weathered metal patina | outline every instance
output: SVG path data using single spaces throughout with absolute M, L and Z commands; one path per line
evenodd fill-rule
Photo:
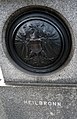
M 25 12 L 25 10 L 23 14 L 21 13 L 17 16 L 16 16 L 12 19 L 12 23 L 11 20 L 8 27 L 7 26 L 6 35 L 6 45 L 9 52 L 14 61 L 20 66 L 26 70 L 38 73 L 44 73 L 53 71 L 60 67 L 66 60 L 67 59 L 70 52 L 71 46 L 71 40 L 70 33 L 66 25 L 61 18 L 57 17 L 59 16 L 57 15 L 52 12 L 47 11 L 47 9 L 43 8 L 39 8 L 41 9 L 37 10 L 37 7 L 31 10 Z

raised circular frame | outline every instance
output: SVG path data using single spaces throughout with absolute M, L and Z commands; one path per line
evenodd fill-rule
M 31 72 L 38 73 L 48 73 L 53 71 L 57 69 L 63 65 L 68 58 L 72 47 L 72 40 L 70 31 L 64 20 L 57 14 L 55 10 L 51 10 L 47 7 L 40 6 L 32 6 L 30 7 L 25 7 L 24 9 L 20 10 L 19 10 L 14 14 L 12 16 L 9 20 L 9 22 L 8 22 L 5 34 L 5 42 L 7 50 L 9 54 L 16 64 L 17 64 L 24 69 Z

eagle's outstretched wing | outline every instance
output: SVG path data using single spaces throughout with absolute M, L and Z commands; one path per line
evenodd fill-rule
M 57 58 L 57 57 L 59 54 L 61 50 L 61 40 L 59 34 L 55 33 L 57 32 L 53 32 L 50 34 L 46 36 L 48 37 L 43 38 L 42 41 L 42 45 L 43 49 L 47 55 L 47 57 L 49 57 L 52 61 L 52 59 Z

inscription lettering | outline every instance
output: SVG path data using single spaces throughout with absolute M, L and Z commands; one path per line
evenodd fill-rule
M 61 105 L 62 107 L 61 102 L 57 102 L 53 101 L 55 102 L 51 101 L 40 101 L 42 100 L 38 101 L 28 100 L 24 100 L 24 104 L 32 105 L 41 106 L 56 106 L 61 107 Z

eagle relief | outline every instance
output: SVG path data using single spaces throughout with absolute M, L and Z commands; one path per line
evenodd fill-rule
M 28 64 L 33 66 L 36 67 L 42 67 L 47 66 L 53 63 L 57 58 L 61 50 L 61 41 L 60 36 L 57 30 L 53 25 L 41 20 L 32 20 L 25 23 L 21 26 L 20 27 L 17 32 L 15 38 L 15 43 L 14 41 L 15 47 L 15 49 L 17 53 L 22 60 Z

